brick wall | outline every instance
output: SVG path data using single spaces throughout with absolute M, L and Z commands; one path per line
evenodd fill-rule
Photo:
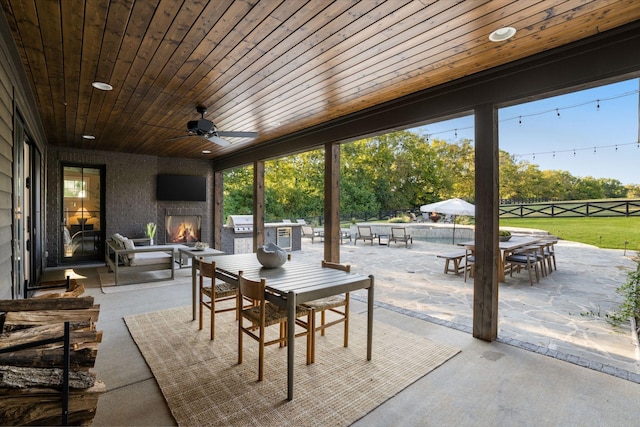
M 105 205 L 104 209 L 105 233 L 107 237 L 116 232 L 129 237 L 143 237 L 146 223 L 154 222 L 158 225 L 156 239 L 158 243 L 164 243 L 165 235 L 165 215 L 200 215 L 202 219 L 202 241 L 213 242 L 211 216 L 213 201 L 213 175 L 209 160 L 178 159 L 110 152 L 49 148 L 47 154 L 47 204 L 46 208 L 47 234 L 46 245 L 48 253 L 47 266 L 56 266 L 60 264 L 61 256 L 60 214 L 62 192 L 60 185 L 61 163 L 74 163 L 86 166 L 105 166 Z M 156 176 L 159 174 L 207 175 L 207 202 L 156 201 Z

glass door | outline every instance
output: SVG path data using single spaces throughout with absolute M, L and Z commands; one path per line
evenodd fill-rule
M 62 187 L 63 191 L 62 204 L 61 238 L 62 246 L 62 263 L 70 263 L 96 261 L 100 261 L 104 259 L 103 234 L 103 193 L 104 167 L 98 166 L 91 167 L 72 165 L 62 165 Z

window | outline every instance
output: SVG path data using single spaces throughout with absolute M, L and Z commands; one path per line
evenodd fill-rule
M 87 193 L 86 192 L 86 181 L 83 179 L 64 179 L 63 193 L 65 198 L 85 198 Z

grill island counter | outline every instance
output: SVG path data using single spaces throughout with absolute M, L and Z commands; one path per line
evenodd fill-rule
M 222 245 L 221 250 L 227 254 L 232 254 L 253 253 L 253 215 L 229 215 L 227 219 L 227 223 L 223 228 L 221 237 Z M 291 251 L 301 250 L 301 224 L 293 222 L 278 222 L 276 223 L 265 223 L 265 235 L 264 244 L 272 243 L 276 244 L 286 250 Z

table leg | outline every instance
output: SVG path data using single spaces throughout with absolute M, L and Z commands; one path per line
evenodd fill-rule
M 505 263 L 507 254 L 506 251 L 500 251 L 498 271 L 498 278 L 499 282 L 506 282 L 505 273 Z
M 196 298 L 197 290 L 196 278 L 197 274 L 196 263 L 195 256 L 192 263 L 192 320 L 196 321 L 197 313 L 196 315 L 197 309 L 197 296 Z
M 372 353 L 372 344 L 373 326 L 374 304 L 374 276 L 370 275 L 370 285 L 368 289 L 368 297 L 367 330 L 367 360 L 371 361 Z
M 294 350 L 295 334 L 296 306 L 296 296 L 294 292 L 288 292 L 287 297 L 288 324 L 287 339 L 288 355 L 287 366 L 288 388 L 288 394 L 287 399 L 292 401 L 293 397 L 294 367 L 294 362 L 295 352 Z

